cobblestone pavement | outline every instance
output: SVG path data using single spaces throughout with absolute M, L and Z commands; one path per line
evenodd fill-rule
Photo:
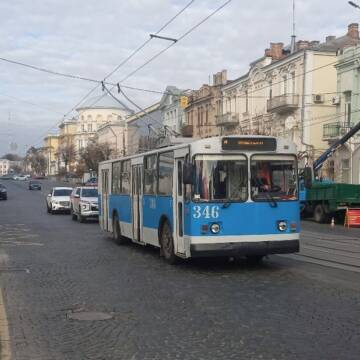
M 360 352 L 360 274 L 275 256 L 266 259 L 262 265 L 250 266 L 243 262 L 230 262 L 223 260 L 201 260 L 186 262 L 176 266 L 167 265 L 158 255 L 158 251 L 149 247 L 129 246 L 119 247 L 102 235 L 97 223 L 73 223 L 69 215 L 50 215 L 46 213 L 44 192 L 28 191 L 22 182 L 8 182 L 9 201 L 0 202 L 0 279 L 9 324 L 13 360 L 96 359 L 277 359 L 358 359 Z M 109 319 L 101 321 L 80 321 L 75 319 L 92 315 L 96 317 L 103 314 L 88 314 L 85 312 L 99 312 L 107 314 Z

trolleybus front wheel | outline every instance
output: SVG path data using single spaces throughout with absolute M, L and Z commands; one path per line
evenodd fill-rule
M 175 255 L 174 248 L 174 243 L 172 234 L 170 226 L 168 222 L 169 221 L 165 221 L 162 226 L 161 229 L 160 237 L 161 253 L 164 257 L 167 262 L 171 264 L 174 264 L 178 262 L 179 258 Z

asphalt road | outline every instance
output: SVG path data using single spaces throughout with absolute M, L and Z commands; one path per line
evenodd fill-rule
M 8 321 L 12 359 L 20 360 L 93 359 L 281 359 L 359 359 L 360 350 L 360 273 L 272 255 L 260 265 L 251 266 L 242 261 L 230 262 L 223 260 L 194 260 L 175 266 L 168 265 L 160 258 L 157 249 L 132 245 L 119 247 L 101 233 L 97 223 L 80 224 L 72 221 L 69 215 L 50 215 L 46 213 L 45 196 L 50 185 L 44 180 L 44 191 L 27 191 L 25 183 L 8 181 L 9 201 L 0 201 L 0 282 Z

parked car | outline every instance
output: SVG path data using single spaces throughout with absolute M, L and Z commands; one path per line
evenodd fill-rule
M 9 180 L 13 179 L 12 175 L 8 174 L 6 175 L 2 175 L 0 178 L 2 180 Z
M 97 187 L 82 186 L 80 187 L 76 187 L 73 191 L 70 198 L 71 203 L 71 207 L 70 212 L 71 212 L 72 220 L 78 220 L 79 222 L 83 222 L 87 219 L 92 218 L 97 218 L 99 214 L 98 209 L 98 194 Z
M 29 183 L 29 190 L 41 190 L 41 183 L 38 181 L 34 180 L 30 180 Z
M 7 200 L 7 191 L 6 187 L 2 184 L 0 184 L 0 199 Z
M 85 183 L 86 186 L 97 186 L 98 182 L 98 181 L 96 177 L 92 177 L 88 179 Z
M 46 201 L 47 209 L 48 213 L 56 213 L 54 212 L 64 211 L 69 212 L 70 210 L 70 196 L 72 192 L 73 188 L 69 187 L 54 187 L 47 196 Z
M 17 180 L 24 181 L 28 179 L 26 175 L 17 175 L 15 180 Z

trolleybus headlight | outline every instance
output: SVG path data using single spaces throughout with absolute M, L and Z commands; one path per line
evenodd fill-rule
M 278 230 L 281 231 L 285 231 L 287 229 L 287 225 L 286 221 L 279 221 L 278 224 Z
M 213 223 L 212 225 L 211 223 L 210 230 L 213 234 L 215 234 L 219 233 L 220 229 L 220 225 L 217 223 Z

